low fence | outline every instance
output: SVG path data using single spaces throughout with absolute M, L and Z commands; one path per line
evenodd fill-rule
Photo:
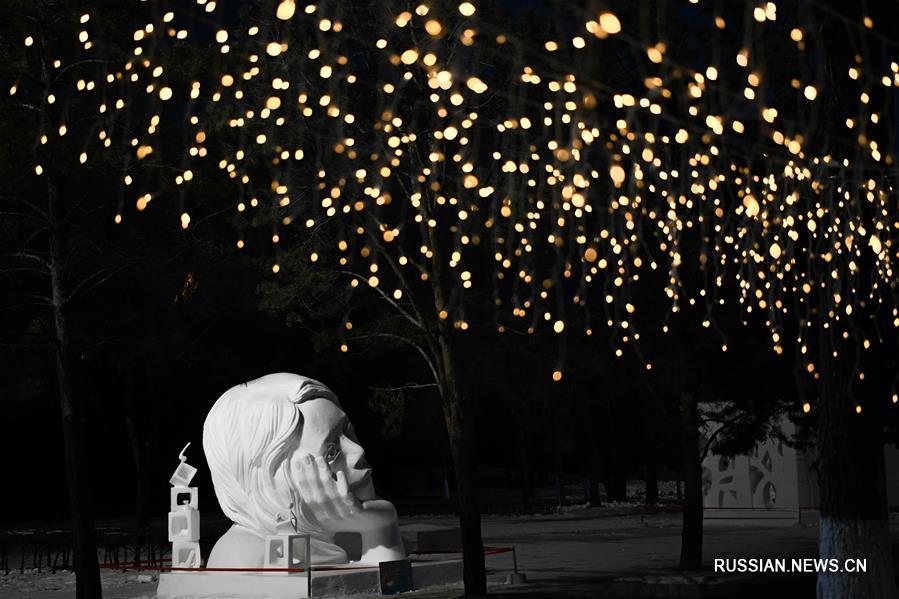
M 46 571 L 71 570 L 73 565 L 72 532 L 63 530 L 31 530 L 27 531 L 0 532 L 0 570 L 4 575 L 14 570 L 22 573 L 26 570 Z M 165 527 L 154 527 L 150 529 L 103 528 L 97 530 L 98 559 L 102 563 L 128 564 L 157 563 L 170 557 L 171 545 L 167 540 Z M 506 515 L 553 514 L 559 511 L 559 504 L 548 497 L 539 497 L 532 502 L 492 500 L 483 502 L 482 514 Z M 414 498 L 393 498 L 401 514 L 456 515 L 456 502 L 447 502 L 441 498 L 426 497 Z M 677 504 L 665 504 L 646 506 L 640 504 L 618 505 L 606 515 L 612 516 L 628 515 L 639 516 L 682 511 L 682 506 Z M 231 523 L 224 520 L 211 522 L 207 519 L 208 526 L 203 531 L 213 539 L 224 532 Z M 576 502 L 579 498 L 572 497 L 573 501 L 566 507 L 584 505 Z
M 0 572 L 7 574 L 14 570 L 22 573 L 26 570 L 47 571 L 54 573 L 59 570 L 72 570 L 74 563 L 71 531 L 23 531 L 0 533 Z M 167 541 L 164 531 L 158 531 L 154 529 L 140 530 L 106 529 L 97 529 L 98 560 L 105 563 L 120 562 L 140 562 L 146 560 L 159 560 L 169 555 L 171 546 Z

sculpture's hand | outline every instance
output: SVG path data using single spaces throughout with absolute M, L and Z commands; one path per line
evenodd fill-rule
M 363 510 L 363 506 L 355 496 L 349 491 L 345 475 L 342 471 L 338 471 L 335 476 L 321 456 L 314 458 L 310 455 L 306 455 L 301 458 L 302 464 L 300 470 L 299 484 L 302 494 L 302 499 L 307 509 L 321 524 L 327 528 L 333 523 L 350 519 Z
M 307 455 L 302 457 L 299 482 L 305 506 L 325 529 L 333 532 L 348 531 L 360 532 L 384 526 L 396 522 L 396 510 L 389 501 L 377 499 L 361 502 L 349 489 L 344 471 L 332 472 L 323 458 Z

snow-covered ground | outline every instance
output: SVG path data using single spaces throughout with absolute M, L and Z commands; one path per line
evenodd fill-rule
M 75 596 L 75 577 L 71 571 L 58 571 L 52 574 L 46 570 L 40 573 L 36 570 L 27 570 L 23 573 L 15 570 L 4 576 L 0 573 L 0 597 L 7 599 L 61 599 Z M 154 578 L 150 573 L 122 572 L 104 570 L 101 575 L 105 598 L 116 599 L 152 599 L 155 594 L 156 584 Z M 138 581 L 139 576 L 147 582 L 142 583 Z
M 484 517 L 483 534 L 486 546 L 516 546 L 519 567 L 531 580 L 554 581 L 579 580 L 628 574 L 672 571 L 678 563 L 681 515 L 669 513 L 644 514 L 632 513 L 640 507 L 631 504 L 605 506 L 601 508 L 569 507 L 559 514 L 526 516 Z M 709 563 L 713 557 L 752 556 L 813 556 L 816 548 L 817 529 L 799 526 L 771 528 L 717 526 L 707 528 L 704 554 Z M 62 599 L 74 596 L 74 576 L 71 572 L 41 573 L 31 570 L 20 573 L 16 570 L 5 576 L 0 575 L 0 597 L 7 599 Z M 104 597 L 111 599 L 151 599 L 156 591 L 155 574 L 103 570 Z M 489 577 L 493 584 L 500 584 L 512 570 L 511 553 L 487 556 Z M 408 522 L 455 526 L 455 519 L 451 517 L 415 517 Z M 458 593 L 458 588 L 432 589 L 414 595 L 424 597 L 448 597 Z

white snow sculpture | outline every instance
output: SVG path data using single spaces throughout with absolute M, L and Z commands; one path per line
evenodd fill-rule
M 172 486 L 170 493 L 170 511 L 168 515 L 168 539 L 172 544 L 172 568 L 198 568 L 200 564 L 200 516 L 198 508 L 198 488 L 188 486 L 198 470 L 187 463 L 185 453 L 191 443 L 188 443 L 179 455 L 179 464 L 169 482 Z
M 335 534 L 349 532 L 361 535 L 361 558 L 357 563 L 372 564 L 405 558 L 393 504 L 375 497 L 371 472 L 352 427 L 335 394 L 321 383 L 295 374 L 272 374 L 231 388 L 220 397 L 210 410 L 204 425 L 203 443 L 220 508 L 235 523 L 216 543 L 206 565 L 211 568 L 294 568 L 301 564 L 335 564 L 348 562 L 346 551 L 335 542 Z

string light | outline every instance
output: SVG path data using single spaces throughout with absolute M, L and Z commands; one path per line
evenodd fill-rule
M 484 18 L 470 1 L 437 19 L 426 4 L 396 12 L 388 30 L 345 24 L 312 3 L 298 16 L 294 0 L 272 3 L 283 30 L 269 32 L 260 22 L 215 31 L 220 53 L 200 82 L 179 83 L 166 75 L 165 54 L 192 36 L 177 27 L 181 6 L 133 30 L 131 55 L 102 74 L 70 64 L 59 84 L 39 93 L 50 106 L 74 90 L 97 103 L 96 120 L 105 135 L 78 152 L 79 161 L 120 143 L 123 114 L 140 124 L 140 133 L 127 138 L 129 173 L 154 162 L 160 129 L 185 124 L 167 121 L 160 103 L 189 99 L 190 140 L 180 158 L 195 171 L 207 157 L 238 192 L 233 211 L 243 228 L 252 228 L 251 210 L 261 205 L 273 210 L 274 239 L 284 239 L 282 228 L 314 229 L 324 221 L 336 221 L 347 236 L 338 244 L 338 266 L 362 274 L 363 288 L 387 288 L 393 301 L 409 300 L 408 281 L 433 282 L 432 259 L 444 250 L 433 243 L 434 229 L 451 245 L 442 262 L 457 295 L 490 284 L 503 325 L 534 331 L 549 325 L 555 333 L 595 330 L 582 324 L 597 310 L 611 329 L 617 356 L 640 336 L 633 315 L 636 284 L 647 269 L 665 276 L 664 295 L 673 314 L 701 302 L 717 310 L 721 289 L 732 286 L 744 320 L 761 314 L 777 354 L 794 342 L 811 378 L 817 377 L 811 343 L 820 335 L 842 336 L 850 319 L 858 322 L 872 310 L 885 310 L 894 329 L 899 328 L 899 301 L 895 295 L 898 226 L 889 147 L 879 147 L 880 91 L 899 82 L 899 66 L 874 64 L 861 55 L 843 75 L 856 94 L 857 106 L 839 117 L 841 144 L 827 146 L 810 122 L 818 96 L 829 92 L 821 82 L 794 81 L 776 101 L 761 91 L 773 77 L 760 49 L 747 43 L 735 55 L 700 66 L 661 41 L 640 46 L 624 34 L 621 18 L 609 11 L 583 15 L 584 28 L 592 35 L 524 40 Z M 754 7 L 750 30 L 784 20 L 790 35 L 776 51 L 791 54 L 803 73 L 819 73 L 824 52 L 806 52 L 803 24 L 771 1 Z M 604 43 L 631 54 L 639 81 L 601 80 L 574 57 Z M 509 73 L 472 72 L 477 63 L 448 50 L 458 40 L 473 57 L 504 56 L 513 66 Z M 104 42 L 85 13 L 71 29 L 83 52 L 97 52 Z M 126 186 L 147 186 L 130 193 L 139 212 L 149 208 L 157 183 L 127 175 Z M 463 300 L 441 307 L 439 316 L 461 331 L 470 329 Z M 704 284 L 690 289 L 682 273 L 687 267 L 702 271 Z M 475 264 L 485 252 L 492 256 L 493 276 L 481 277 Z M 174 182 L 190 195 L 193 170 L 180 168 Z M 380 251 L 393 255 L 397 268 L 370 269 Z M 42 52 L 34 32 L 23 38 L 22 52 Z M 295 186 L 299 173 L 313 183 L 307 202 Z M 308 253 L 313 262 L 333 254 L 333 244 Z M 722 16 L 713 16 L 707 26 L 734 29 Z M 20 95 L 26 80 L 13 79 L 8 96 Z M 377 69 L 361 70 L 349 56 L 361 56 Z M 702 249 L 696 253 L 684 239 L 700 236 Z M 212 14 L 217 3 L 203 2 L 198 10 Z M 869 284 L 861 283 L 860 269 L 870 268 Z M 552 268 L 544 268 L 543 254 L 555 256 Z M 188 228 L 191 217 L 183 211 L 180 226 Z M 373 100 L 359 88 L 377 90 Z M 783 332 L 798 322 L 797 335 Z

